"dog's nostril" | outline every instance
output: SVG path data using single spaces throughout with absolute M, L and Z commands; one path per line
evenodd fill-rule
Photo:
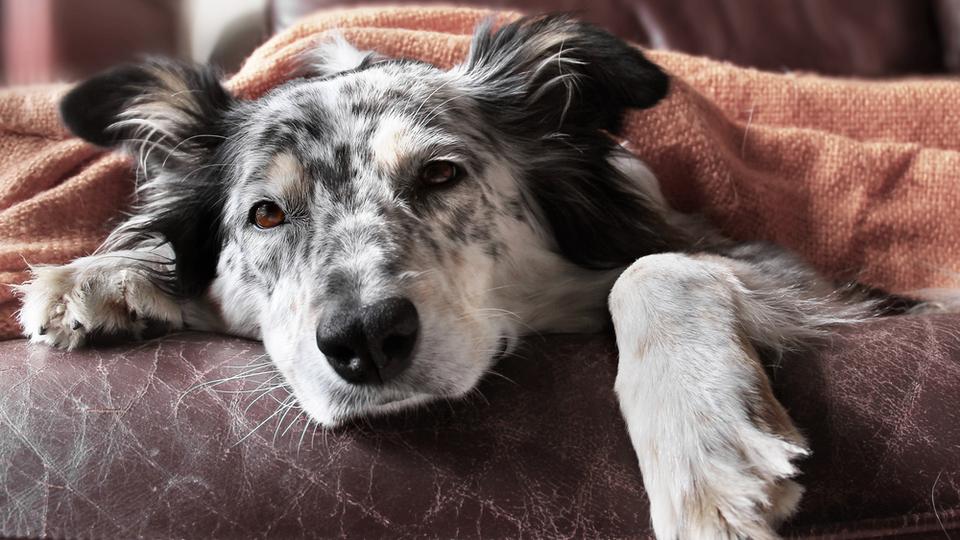
M 385 357 L 390 358 L 401 358 L 409 356 L 412 351 L 417 336 L 415 331 L 413 334 L 405 335 L 398 335 L 388 336 L 383 342 L 382 347 L 382 351 Z
M 327 311 L 327 315 L 318 327 L 316 338 L 318 347 L 337 374 L 346 381 L 357 384 L 371 382 L 376 379 L 376 374 L 372 367 L 372 362 L 366 351 L 365 339 L 363 334 L 362 323 L 357 316 L 358 310 L 348 306 L 337 306 Z
M 352 383 L 359 384 L 370 382 L 377 377 L 371 367 L 372 363 L 366 354 L 356 346 L 355 332 L 346 332 L 334 325 L 329 324 L 318 329 L 317 338 L 318 347 L 329 363 L 342 379 Z
M 394 297 L 380 301 L 365 308 L 362 315 L 363 325 L 372 353 L 372 357 L 377 367 L 381 380 L 386 381 L 398 375 L 409 366 L 419 330 L 419 318 L 416 308 L 410 300 L 400 297 Z
M 345 347 L 333 346 L 329 345 L 325 347 L 321 347 L 321 350 L 327 358 L 331 359 L 344 367 L 349 367 L 355 369 L 359 369 L 359 359 L 355 353 L 350 349 Z

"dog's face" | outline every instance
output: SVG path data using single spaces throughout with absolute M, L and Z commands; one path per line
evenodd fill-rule
M 557 272 L 565 263 L 550 251 L 523 198 L 503 136 L 482 121 L 483 110 L 471 99 L 462 74 L 408 61 L 383 61 L 360 69 L 295 81 L 248 105 L 225 154 L 235 161 L 223 217 L 224 252 L 219 271 L 225 290 L 240 288 L 258 300 L 253 308 L 268 351 L 307 410 L 326 423 L 356 413 L 443 396 L 458 396 L 468 392 L 497 356 L 513 346 L 527 316 L 517 313 L 516 295 L 528 295 L 529 272 Z M 354 51 L 340 51 L 339 58 L 354 56 L 360 66 L 364 55 Z
M 252 102 L 231 98 L 208 72 L 162 63 L 122 69 L 85 83 L 64 100 L 64 119 L 76 133 L 102 145 L 132 143 L 141 158 L 143 187 L 136 234 L 162 237 L 172 243 L 177 257 L 176 289 L 187 296 L 210 288 L 230 326 L 255 328 L 306 412 L 327 425 L 355 416 L 469 392 L 489 367 L 528 331 L 580 331 L 604 324 L 605 293 L 621 267 L 641 255 L 670 247 L 664 223 L 610 161 L 624 108 L 652 106 L 666 91 L 666 76 L 633 49 L 605 33 L 566 18 L 526 19 L 495 32 L 481 26 L 465 63 L 449 71 L 414 61 L 379 58 L 336 40 L 323 46 L 308 72 Z M 91 111 L 88 102 L 99 95 L 103 111 Z

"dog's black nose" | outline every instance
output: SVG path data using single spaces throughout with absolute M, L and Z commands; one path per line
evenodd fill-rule
M 385 382 L 397 376 L 409 366 L 412 352 L 419 332 L 419 318 L 415 305 L 406 298 L 392 297 L 358 309 L 345 307 L 330 309 L 318 326 L 317 335 L 318 347 L 341 378 L 352 384 L 367 384 Z

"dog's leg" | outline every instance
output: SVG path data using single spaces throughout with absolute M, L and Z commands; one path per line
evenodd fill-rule
M 158 321 L 173 329 L 183 328 L 186 317 L 193 308 L 191 303 L 182 301 L 169 289 L 170 277 L 173 268 L 172 253 L 167 245 L 107 252 L 84 257 L 62 266 L 40 266 L 32 268 L 33 279 L 18 288 L 24 304 L 18 316 L 25 333 L 34 342 L 71 349 L 81 346 L 91 332 L 110 334 L 128 333 L 136 337 L 146 328 L 146 321 Z
M 611 291 L 610 303 L 620 354 L 616 390 L 638 458 L 650 502 L 653 527 L 660 540 L 695 538 L 776 538 L 775 526 L 795 511 L 803 489 L 790 479 L 798 472 L 794 460 L 808 453 L 805 442 L 774 395 L 751 341 L 765 342 L 770 336 L 753 336 L 759 322 L 774 326 L 796 324 L 796 313 L 786 314 L 780 322 L 772 313 L 746 312 L 780 307 L 756 305 L 758 301 L 772 296 L 750 289 L 754 277 L 747 262 L 709 255 L 660 254 L 641 258 L 622 274 Z M 771 334 L 797 332 L 790 328 L 767 328 Z M 794 285 L 783 290 L 797 291 Z

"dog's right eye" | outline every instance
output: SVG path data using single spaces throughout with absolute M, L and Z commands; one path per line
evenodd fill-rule
M 434 160 L 425 164 L 420 173 L 420 181 L 427 185 L 434 186 L 452 182 L 458 179 L 462 176 L 462 172 L 459 166 L 451 161 L 443 160 Z
M 267 201 L 263 201 L 256 204 L 250 211 L 250 221 L 260 229 L 269 229 L 283 224 L 286 220 L 286 216 L 283 210 L 275 203 Z

